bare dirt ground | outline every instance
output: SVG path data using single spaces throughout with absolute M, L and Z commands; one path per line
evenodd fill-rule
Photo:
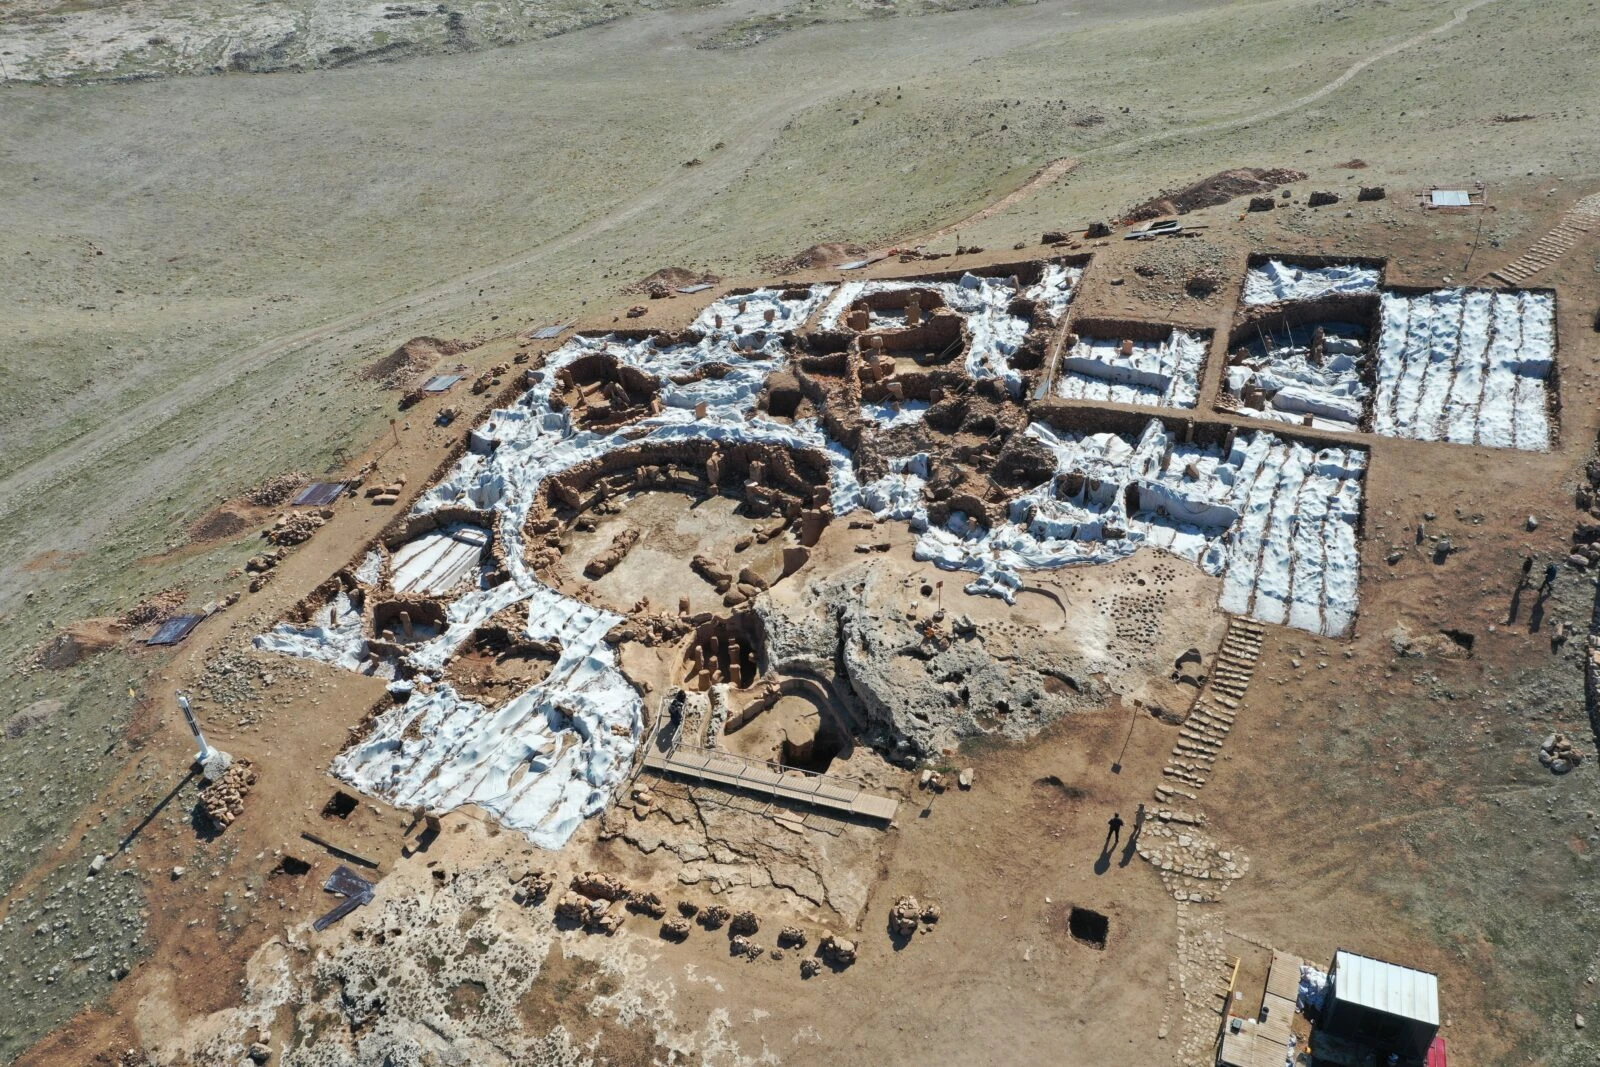
M 0 982 L 22 1010 L 0 1020 L 0 1057 L 11 1058 L 85 1003 L 96 1005 L 27 1056 L 27 1063 L 86 1063 L 141 1042 L 173 1052 L 238 1003 L 237 981 L 264 941 L 299 942 L 331 861 L 298 835 L 308 826 L 383 863 L 379 907 L 426 901 L 531 953 L 521 1011 L 529 1034 L 560 1026 L 616 1062 L 664 1057 L 661 1033 L 704 1061 L 943 1060 L 994 1046 L 1004 1058 L 1181 1062 L 1187 962 L 1198 977 L 1269 942 L 1320 959 L 1341 945 L 1439 970 L 1452 1049 L 1469 1062 L 1589 1062 L 1594 1050 L 1572 1013 L 1591 1015 L 1600 933 L 1591 922 L 1594 765 L 1554 780 L 1533 759 L 1543 734 L 1562 728 L 1592 746 L 1581 703 L 1581 639 L 1552 643 L 1555 623 L 1587 628 L 1595 592 L 1581 572 L 1564 572 L 1536 621 L 1514 581 L 1523 552 L 1564 558 L 1573 487 L 1595 434 L 1595 246 L 1581 243 L 1537 281 L 1559 287 L 1563 410 L 1559 446 L 1546 456 L 1373 439 L 1359 625 L 1349 643 L 1275 631 L 1204 804 L 1209 834 L 1250 858 L 1250 871 L 1182 930 L 1167 888 L 1142 859 L 1093 872 L 1107 811 L 1145 802 L 1171 736 L 1121 707 L 1064 720 L 1034 745 L 952 756 L 977 768 L 977 789 L 944 794 L 896 830 L 790 848 L 849 851 L 862 909 L 836 913 L 774 888 L 739 888 L 767 922 L 859 930 L 859 964 L 803 983 L 788 960 L 734 961 L 722 933 L 668 946 L 640 919 L 611 941 L 559 930 L 509 903 L 507 871 L 523 848 L 467 812 L 415 860 L 398 858 L 408 817 L 364 800 L 347 822 L 323 820 L 327 761 L 383 693 L 373 680 L 236 651 L 324 578 L 391 514 L 356 502 L 278 567 L 271 585 L 206 623 L 173 654 L 122 646 L 62 671 L 24 670 L 40 646 L 76 620 L 113 617 L 152 591 L 181 583 L 197 605 L 241 588 L 256 529 L 190 545 L 187 530 L 268 473 L 356 469 L 366 454 L 420 488 L 453 437 L 427 427 L 447 397 L 399 416 L 400 447 L 386 450 L 394 402 L 358 372 L 411 334 L 483 338 L 584 314 L 609 324 L 618 287 L 668 262 L 704 265 L 736 284 L 760 261 L 830 239 L 881 248 L 971 216 L 1056 158 L 1080 161 L 1073 173 L 959 229 L 961 243 L 990 246 L 972 265 L 1230 165 L 1304 168 L 1290 209 L 1245 217 L 1234 203 L 1186 218 L 1213 227 L 1200 242 L 1098 245 L 1078 310 L 1210 326 L 1227 321 L 1245 253 L 1259 249 L 1389 255 L 1391 281 L 1465 283 L 1515 258 L 1593 186 L 1593 22 L 1583 5 L 1494 3 L 1344 9 L 1288 2 L 1152 13 L 1034 7 L 895 21 L 887 34 L 821 26 L 730 56 L 685 46 L 741 11 L 648 16 L 538 45 L 280 79 L 225 78 L 54 91 L 6 84 L 4 173 L 16 190 L 5 231 L 8 387 L 0 401 L 0 599 L 11 684 L 0 704 L 4 831 Z M 179 683 L 206 693 L 221 744 L 268 767 L 245 819 L 214 841 L 193 829 L 188 743 L 167 696 Z M 1450 216 L 1416 211 L 1412 191 L 1487 179 L 1493 213 Z M 882 924 L 901 892 L 939 900 L 946 918 L 896 952 Z M 1114 920 L 1105 953 L 1062 938 L 1062 902 L 1098 907 Z M 584 839 L 561 869 L 606 861 L 649 875 L 635 845 Z M 1305 190 L 1387 184 L 1390 201 L 1307 210 Z M 1462 549 L 1437 566 L 1417 544 L 1418 522 Z M 1231 279 L 1203 301 L 1183 287 L 1200 266 Z M 643 325 L 686 321 L 690 301 L 654 302 Z M 419 99 L 446 116 L 439 138 L 414 133 Z M 333 932 L 292 958 L 356 950 Z M 511 350 L 497 341 L 459 358 L 486 368 Z M 314 861 L 310 875 L 272 875 L 284 853 Z M 1470 657 L 1437 638 L 1446 628 L 1475 636 Z M 256 1023 L 225 1014 L 214 1024 L 236 1041 Z M 95 853 L 114 855 L 109 878 L 82 877 Z M 461 876 L 440 892 L 430 862 Z M 1090 105 L 1108 121 L 1071 124 Z

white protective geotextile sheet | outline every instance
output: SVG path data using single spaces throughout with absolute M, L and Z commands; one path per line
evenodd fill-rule
M 1277 260 L 1271 260 L 1263 266 L 1249 269 L 1246 275 L 1243 291 L 1243 303 L 1247 305 L 1269 304 L 1287 300 L 1305 300 L 1332 294 L 1357 294 L 1378 292 L 1380 270 L 1356 265 L 1335 265 L 1317 268 L 1292 266 Z
M 1476 289 L 1447 289 L 1417 296 L 1383 293 L 1373 428 L 1380 435 L 1540 451 L 1549 449 L 1548 381 L 1554 365 L 1555 334 L 1553 297 L 1547 293 L 1526 291 L 1504 292 Z
M 1056 452 L 1059 474 L 1084 474 L 1084 487 L 1070 497 L 1058 497 L 1052 485 L 1043 485 L 1014 501 L 1008 521 L 988 530 L 957 512 L 944 528 L 930 528 L 919 538 L 915 556 L 947 568 L 976 572 L 968 591 L 994 593 L 1010 601 L 1022 584 L 1020 571 L 1115 560 L 1150 544 L 1187 560 L 1223 580 L 1222 607 L 1228 611 L 1333 636 L 1347 633 L 1356 613 L 1359 559 L 1356 535 L 1366 457 L 1360 449 L 1313 449 L 1264 432 L 1237 434 L 1231 452 L 1178 442 L 1154 419 L 1137 441 L 1116 434 L 1058 435 L 1038 423 L 1026 429 Z M 1137 489 L 1137 509 L 1127 510 L 1127 488 Z
M 708 334 L 715 331 L 718 315 L 722 320 L 722 329 L 731 332 L 736 327 L 744 333 L 765 330 L 792 332 L 799 329 L 816 309 L 834 290 L 830 284 L 787 288 L 761 288 L 745 294 L 725 296 L 716 300 L 700 313 L 692 325 L 693 330 Z M 784 300 L 783 293 L 803 291 L 807 294 L 803 299 Z M 764 318 L 767 310 L 774 311 L 774 321 L 769 325 Z M 746 309 L 741 313 L 739 309 L 742 303 Z
M 929 282 L 910 280 L 892 280 L 843 283 L 822 312 L 818 327 L 837 330 L 850 307 L 867 294 L 915 289 L 937 290 L 949 308 L 965 317 L 971 341 L 966 357 L 966 370 L 974 379 L 1001 378 L 1013 397 L 1020 397 L 1023 379 L 1021 372 L 1011 367 L 1008 360 L 1020 347 L 1029 329 L 1029 321 L 1009 313 L 1009 304 L 1018 294 L 1009 279 L 966 274 L 955 282 Z M 1022 295 L 1034 300 L 1039 311 L 1057 320 L 1065 312 L 1083 272 L 1080 268 L 1046 263 L 1039 283 L 1023 288 Z
M 501 445 L 488 455 L 470 453 L 417 503 L 416 514 L 463 502 L 494 512 L 511 579 L 490 589 L 469 588 L 447 603 L 445 628 L 408 653 L 418 678 L 395 689 L 408 700 L 378 716 L 367 736 L 334 760 L 333 773 L 354 786 L 400 806 L 445 810 L 470 803 L 484 808 L 540 846 L 553 848 L 565 843 L 582 819 L 600 811 L 630 769 L 642 725 L 642 698 L 617 667 L 614 652 L 602 637 L 623 619 L 548 588 L 529 571 L 523 557 L 523 525 L 542 479 L 639 440 L 664 441 L 702 439 L 763 442 L 819 451 L 831 465 L 834 509 L 842 515 L 863 500 L 847 450 L 826 439 L 813 421 L 795 425 L 745 417 L 767 373 L 786 358 L 779 337 L 770 331 L 758 352 L 738 351 L 730 329 L 693 344 L 658 348 L 652 343 L 577 337 L 548 358 L 545 373 L 516 408 L 495 411 L 486 422 Z M 611 433 L 575 432 L 566 414 L 549 409 L 553 370 L 587 353 L 602 350 L 663 378 L 685 374 L 703 361 L 729 365 L 725 377 L 662 387 L 666 411 Z M 529 639 L 559 641 L 562 655 L 550 675 L 528 691 L 491 710 L 437 682 L 449 657 L 492 615 L 525 603 Z M 259 646 L 357 669 L 365 656 L 366 642 L 357 613 L 341 610 L 340 627 L 278 628 L 256 639 Z M 709 406 L 704 418 L 693 413 L 700 402 Z
M 1201 374 L 1206 354 L 1206 340 L 1195 334 L 1175 328 L 1164 341 L 1134 341 L 1132 355 L 1123 356 L 1120 339 L 1083 336 L 1062 357 L 1054 393 L 1063 398 L 1176 408 L 1193 408 L 1197 404 Z
M 397 549 L 392 556 L 392 586 L 397 593 L 431 595 L 447 593 L 477 573 L 489 539 L 487 532 L 478 527 L 467 524 L 452 524 L 448 528 L 423 534 Z
M 388 661 L 369 661 L 369 641 L 364 631 L 362 613 L 356 610 L 346 594 L 340 593 L 331 601 L 317 610 L 311 622 L 303 627 L 281 622 L 267 633 L 253 638 L 254 647 L 288 655 L 319 660 L 350 670 L 374 676 L 393 678 L 393 663 Z M 336 611 L 337 621 L 332 620 Z
M 1048 482 L 1017 502 L 1009 521 L 992 531 L 970 527 L 958 514 L 946 528 L 930 528 L 921 493 L 930 468 L 926 454 L 894 459 L 885 478 L 859 485 L 850 454 L 810 420 L 790 424 L 759 417 L 752 407 L 764 376 L 788 358 L 777 334 L 769 330 L 758 352 L 734 347 L 744 341 L 726 329 L 693 345 L 656 347 L 654 343 L 577 337 L 551 355 L 541 376 L 515 407 L 493 412 L 484 424 L 500 445 L 488 454 L 469 453 L 415 505 L 417 515 L 464 502 L 493 513 L 509 576 L 495 587 L 457 586 L 439 630 L 425 630 L 406 658 L 416 677 L 390 687 L 405 702 L 381 713 L 361 740 L 334 759 L 333 773 L 356 787 L 400 806 L 446 810 L 468 803 L 483 807 L 542 847 L 560 847 L 584 818 L 601 811 L 632 766 L 643 723 L 642 697 L 626 679 L 604 637 L 622 618 L 557 592 L 536 579 L 524 560 L 523 526 L 542 480 L 611 451 L 643 442 L 702 440 L 765 443 L 818 451 L 829 464 L 832 507 L 840 517 L 861 506 L 919 531 L 917 556 L 976 574 L 969 590 L 1013 597 L 1023 569 L 1116 559 L 1150 543 L 1224 576 L 1226 607 L 1326 633 L 1343 633 L 1355 609 L 1355 524 L 1362 456 L 1339 448 L 1315 453 L 1264 433 L 1240 435 L 1231 455 L 1172 442 L 1155 420 L 1137 442 L 1109 434 L 1078 438 L 1029 427 L 1060 456 L 1060 469 L 1093 471 L 1099 486 L 1059 501 Z M 554 369 L 599 349 L 667 380 L 709 360 L 729 367 L 724 377 L 663 386 L 666 411 L 607 433 L 576 431 L 567 415 L 549 408 Z M 526 637 L 560 643 L 560 660 L 544 681 L 491 710 L 440 682 L 448 659 L 488 618 L 520 604 L 526 612 Z M 338 625 L 326 617 L 307 627 L 280 626 L 257 638 L 258 646 L 356 669 L 371 668 L 359 617 L 341 594 Z M 1138 509 L 1126 515 L 1123 485 L 1138 489 Z M 889 421 L 906 415 L 904 406 L 882 413 Z
M 1226 389 L 1238 399 L 1250 384 L 1258 386 L 1266 393 L 1265 409 L 1240 408 L 1244 415 L 1304 425 L 1306 414 L 1312 417 L 1312 427 L 1349 432 L 1358 429 L 1372 391 L 1362 379 L 1365 359 L 1361 328 L 1346 324 L 1326 324 L 1324 328 L 1324 353 L 1321 365 L 1310 361 L 1313 327 L 1297 327 L 1286 338 L 1271 334 L 1249 346 L 1250 357 L 1242 364 L 1229 366 L 1225 373 Z

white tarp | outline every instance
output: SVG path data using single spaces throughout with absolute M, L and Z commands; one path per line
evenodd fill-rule
M 938 291 L 947 307 L 965 317 L 971 341 L 966 357 L 966 370 L 974 379 L 1001 378 L 1013 397 L 1021 397 L 1022 373 L 1009 365 L 1010 357 L 1019 349 L 1029 329 L 1029 321 L 1009 313 L 1010 302 L 1019 295 L 1010 278 L 997 278 L 967 273 L 956 282 L 933 282 L 910 280 L 888 280 L 843 283 L 824 309 L 818 324 L 823 328 L 836 329 L 852 304 L 872 293 L 924 289 Z M 1079 268 L 1046 263 L 1040 282 L 1024 288 L 1021 294 L 1034 301 L 1038 310 L 1058 320 L 1067 308 L 1083 271 Z
M 1223 578 L 1222 607 L 1228 611 L 1333 636 L 1346 634 L 1356 614 L 1359 559 L 1356 535 L 1366 458 L 1362 450 L 1335 448 L 1316 450 L 1264 432 L 1237 434 L 1231 452 L 1177 441 L 1154 419 L 1136 441 L 1118 434 L 1059 435 L 1037 422 L 1026 429 L 1057 455 L 1058 478 L 1013 501 L 1007 521 L 989 528 L 958 512 L 942 527 L 929 527 L 918 540 L 915 556 L 947 569 L 974 572 L 968 591 L 995 594 L 1011 601 L 1022 585 L 1021 571 L 1113 561 L 1147 546 L 1160 548 Z M 868 506 L 882 517 L 895 517 L 898 502 L 873 484 Z M 1060 475 L 1082 475 L 1082 485 L 1070 495 L 1062 495 Z
M 395 688 L 409 699 L 379 716 L 366 736 L 336 759 L 332 770 L 346 782 L 398 805 L 446 810 L 469 802 L 484 808 L 540 846 L 555 848 L 566 841 L 582 819 L 600 811 L 629 770 L 643 723 L 642 697 L 616 666 L 615 652 L 602 639 L 622 618 L 560 594 L 536 578 L 524 561 L 523 527 L 543 479 L 640 440 L 751 441 L 814 450 L 826 457 L 832 474 L 833 506 L 841 514 L 860 506 L 862 495 L 848 452 L 825 437 L 814 421 L 791 424 L 753 417 L 751 407 L 766 375 L 787 357 L 778 336 L 770 333 L 754 352 L 735 347 L 740 340 L 726 330 L 692 345 L 656 346 L 654 342 L 577 337 L 549 357 L 545 371 L 516 408 L 494 411 L 485 422 L 500 445 L 488 454 L 469 453 L 416 503 L 415 514 L 465 502 L 494 513 L 510 580 L 488 589 L 468 587 L 447 604 L 443 631 L 422 630 L 423 641 L 408 653 L 416 684 Z M 560 642 L 561 658 L 549 676 L 529 690 L 490 710 L 437 681 L 450 657 L 489 617 L 519 604 L 527 605 L 526 637 Z M 660 414 L 604 434 L 575 430 L 568 416 L 549 407 L 555 370 L 582 356 L 600 351 L 662 378 L 667 408 Z M 256 639 L 260 647 L 360 669 L 368 651 L 359 616 L 341 595 L 339 625 L 280 626 Z M 691 380 L 694 369 L 710 361 L 730 368 L 722 377 Z M 402 557 L 395 560 L 399 576 L 418 569 L 424 550 Z M 701 402 L 709 407 L 703 418 L 693 412 Z
M 1148 543 L 1224 576 L 1225 607 L 1329 634 L 1343 633 L 1355 609 L 1355 525 L 1364 457 L 1353 450 L 1310 451 L 1264 433 L 1240 434 L 1231 453 L 1174 442 L 1154 420 L 1137 441 L 1116 435 L 1060 436 L 1037 424 L 1027 429 L 1056 452 L 1062 472 L 1080 471 L 1094 480 L 1065 500 L 1046 482 L 1014 503 L 1008 521 L 989 531 L 957 514 L 945 528 L 930 528 L 922 494 L 930 459 L 922 454 L 895 459 L 887 476 L 862 486 L 849 453 L 811 420 L 791 423 L 761 418 L 752 407 L 765 375 L 788 359 L 780 338 L 771 332 L 754 352 L 738 347 L 743 340 L 725 330 L 689 346 L 579 336 L 557 351 L 516 407 L 492 412 L 483 427 L 500 444 L 487 454 L 469 453 L 417 501 L 415 515 L 464 502 L 491 513 L 509 575 L 498 587 L 453 586 L 442 627 L 421 628 L 406 658 L 416 677 L 390 687 L 405 702 L 380 714 L 364 737 L 334 761 L 333 772 L 352 785 L 401 806 L 444 810 L 468 803 L 482 807 L 544 848 L 563 845 L 583 818 L 601 811 L 630 769 L 643 726 L 643 698 L 622 673 L 604 636 L 621 617 L 556 592 L 533 575 L 524 558 L 523 529 L 543 479 L 618 449 L 644 442 L 703 440 L 763 443 L 817 451 L 829 465 L 832 507 L 840 517 L 861 506 L 920 531 L 917 556 L 976 574 L 969 590 L 1013 596 L 1023 569 L 1116 559 Z M 451 656 L 491 617 L 521 605 L 528 639 L 559 642 L 560 660 L 544 681 L 490 709 L 439 681 Z M 554 369 L 601 350 L 662 380 L 666 410 L 606 434 L 580 430 L 550 404 Z M 308 627 L 281 625 L 256 639 L 259 647 L 323 660 L 354 670 L 373 669 L 359 616 L 342 594 Z M 979 311 L 1005 307 L 992 280 L 977 279 L 969 289 Z M 881 423 L 921 414 L 911 402 L 870 413 Z M 1040 285 L 1055 286 L 1060 308 L 1070 290 L 1065 267 Z M 726 374 L 695 380 L 694 370 L 706 361 L 724 365 Z M 361 565 L 361 574 L 374 573 L 382 556 L 374 552 Z
M 1264 265 L 1247 271 L 1243 292 L 1243 303 L 1247 305 L 1268 304 L 1288 300 L 1303 300 L 1331 294 L 1377 293 L 1380 277 L 1380 270 L 1352 264 L 1316 268 L 1291 266 L 1278 260 L 1270 260 Z
M 396 592 L 435 595 L 449 592 L 476 574 L 489 540 L 488 532 L 479 527 L 457 522 L 446 528 L 421 535 L 394 551 L 392 585 Z
M 1055 386 L 1056 395 L 1064 398 L 1177 408 L 1193 408 L 1197 404 L 1201 374 L 1206 354 L 1206 341 L 1197 334 L 1175 328 L 1163 341 L 1131 341 L 1132 354 L 1122 355 L 1122 339 L 1083 336 L 1062 358 Z
M 1330 323 L 1321 325 L 1325 335 L 1322 362 L 1311 361 L 1314 326 L 1299 326 L 1282 335 L 1265 333 L 1248 347 L 1248 357 L 1243 363 L 1226 368 L 1227 391 L 1240 398 L 1249 384 L 1261 388 L 1266 398 L 1265 409 L 1240 408 L 1242 415 L 1301 424 L 1309 413 L 1316 428 L 1348 431 L 1358 429 L 1372 391 L 1362 379 L 1367 360 L 1363 350 L 1364 330 L 1353 324 Z
M 1373 429 L 1381 435 L 1542 451 L 1550 448 L 1547 381 L 1554 366 L 1555 331 L 1553 298 L 1548 293 L 1457 288 L 1410 296 L 1385 292 L 1381 299 L 1381 319 Z

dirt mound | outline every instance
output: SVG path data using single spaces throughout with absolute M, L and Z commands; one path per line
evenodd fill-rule
M 261 524 L 259 512 L 251 507 L 235 503 L 226 503 L 205 514 L 190 527 L 189 537 L 192 542 L 200 543 L 230 539 L 250 532 Z
M 111 618 L 90 618 L 72 624 L 40 648 L 35 655 L 35 664 L 48 669 L 64 669 L 75 665 L 87 657 L 114 647 L 118 642 L 125 628 L 119 620 Z
M 413 378 L 431 369 L 440 358 L 459 354 L 473 347 L 470 343 L 458 340 L 446 340 L 423 336 L 411 339 L 390 353 L 367 366 L 362 373 L 362 379 L 381 382 L 384 388 L 393 389 L 409 388 Z
M 699 272 L 683 267 L 673 266 L 661 269 L 623 288 L 624 293 L 645 293 L 657 288 L 663 288 L 669 290 L 697 284 L 716 284 L 721 278 L 707 272 Z
M 834 266 L 835 264 L 867 255 L 869 250 L 863 246 L 851 243 L 825 243 L 811 246 L 791 257 L 763 264 L 763 269 L 776 274 L 788 274 L 800 271 Z
M 164 590 L 141 602 L 121 616 L 118 620 L 123 627 L 129 628 L 157 624 L 170 618 L 188 599 L 188 594 L 183 590 L 175 587 Z
M 1239 197 L 1270 192 L 1282 185 L 1306 178 L 1305 172 L 1287 169 L 1242 168 L 1220 172 L 1182 189 L 1166 192 L 1131 209 L 1121 221 L 1128 224 L 1170 215 L 1183 214 L 1203 208 L 1222 204 Z

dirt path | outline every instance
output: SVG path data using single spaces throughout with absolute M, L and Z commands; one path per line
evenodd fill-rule
M 1220 132 L 1276 118 L 1320 101 L 1341 88 L 1370 66 L 1462 25 L 1471 12 L 1496 0 L 1475 0 L 1455 10 L 1453 17 L 1446 22 L 1385 47 L 1353 63 L 1339 76 L 1316 90 L 1287 102 L 1240 117 L 1162 131 L 1085 152 L 1084 156 L 1103 156 L 1173 138 Z
M 958 221 L 924 236 L 920 241 L 931 242 L 958 233 L 960 229 L 973 225 L 1007 210 L 1068 174 L 1078 165 L 1075 159 L 1063 158 L 1054 161 L 1043 168 L 1024 184 L 991 204 Z

